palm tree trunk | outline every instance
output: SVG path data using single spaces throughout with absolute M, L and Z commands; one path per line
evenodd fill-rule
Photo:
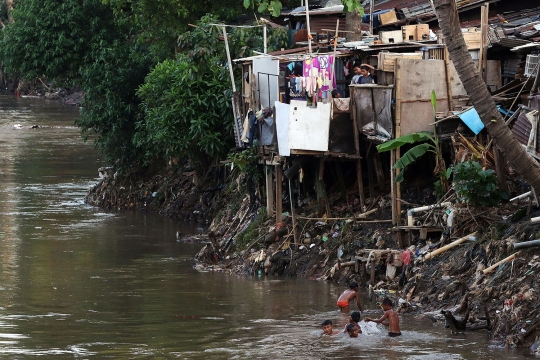
M 505 123 L 494 102 L 468 51 L 465 41 L 462 34 L 455 0 L 434 0 L 435 11 L 451 57 L 460 78 L 474 106 L 486 128 L 504 157 L 532 187 L 536 193 L 540 195 L 540 167 L 538 163 L 514 137 L 511 131 Z

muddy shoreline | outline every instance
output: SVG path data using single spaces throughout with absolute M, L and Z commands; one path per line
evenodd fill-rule
M 496 208 L 481 209 L 480 213 L 491 212 L 491 223 L 478 217 L 478 225 L 463 230 L 468 233 L 477 232 L 470 239 L 431 259 L 423 261 L 425 255 L 454 241 L 455 237 L 445 239 L 432 237 L 425 240 L 414 239 L 409 247 L 411 261 L 408 266 L 397 263 L 395 274 L 391 280 L 387 275 L 388 264 L 397 259 L 389 257 L 384 251 L 400 248 L 389 223 L 378 220 L 388 218 L 390 210 L 389 197 L 380 197 L 369 206 L 372 210 L 361 209 L 357 201 L 345 201 L 337 194 L 330 193 L 333 220 L 299 222 L 296 243 L 292 231 L 292 216 L 284 211 L 282 224 L 276 224 L 257 200 L 247 194 L 243 180 L 226 181 L 218 169 L 201 178 L 183 165 L 152 173 L 138 169 L 121 174 L 110 168 L 100 170 L 104 178 L 88 192 L 86 200 L 89 204 L 106 208 L 151 211 L 183 221 L 195 221 L 209 226 L 207 234 L 195 236 L 180 234 L 177 241 L 200 242 L 202 247 L 196 258 L 195 268 L 200 271 L 224 271 L 250 276 L 275 275 L 285 277 L 298 277 L 343 283 L 357 280 L 376 302 L 387 296 L 393 299 L 402 313 L 411 313 L 428 318 L 436 324 L 444 325 L 443 311 L 450 311 L 458 319 L 468 316 L 468 327 L 485 327 L 487 314 L 490 322 L 490 336 L 495 342 L 508 347 L 537 347 L 537 339 L 540 334 L 540 309 L 537 298 L 540 288 L 536 274 L 540 269 L 540 248 L 521 249 L 513 261 L 504 263 L 484 275 L 483 270 L 514 253 L 513 244 L 540 237 L 539 225 L 530 222 L 529 218 L 540 215 L 525 204 L 506 204 Z M 316 203 L 307 198 L 298 209 L 298 216 L 316 218 Z M 354 259 L 369 254 L 376 259 L 370 265 Z M 369 286 L 373 272 L 375 285 Z

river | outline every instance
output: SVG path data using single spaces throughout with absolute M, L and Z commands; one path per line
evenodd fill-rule
M 140 212 L 107 212 L 84 204 L 84 197 L 89 187 L 97 181 L 97 169 L 105 164 L 91 144 L 84 144 L 73 122 L 79 110 L 56 102 L 4 95 L 0 97 L 0 344 L 1 359 L 74 359 L 108 358 L 125 359 L 284 359 L 441 359 L 518 359 L 526 357 L 523 350 L 504 350 L 493 345 L 485 332 L 452 335 L 444 328 L 420 317 L 401 316 L 402 338 L 386 338 L 383 327 L 362 325 L 367 333 L 355 339 L 339 335 L 329 338 L 320 337 L 321 320 L 331 319 L 341 330 L 347 318 L 338 313 L 335 302 L 344 286 L 324 282 L 299 279 L 251 278 L 222 273 L 200 273 L 193 270 L 192 258 L 202 245 L 175 242 L 175 232 L 190 233 L 201 231 L 196 225 L 182 224 L 164 217 Z M 365 299 L 365 316 L 377 317 L 381 312 L 377 305 Z

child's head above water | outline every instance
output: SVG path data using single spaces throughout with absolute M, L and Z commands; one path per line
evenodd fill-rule
M 387 297 L 385 297 L 382 302 L 382 305 L 383 309 L 387 310 L 392 308 L 393 306 L 393 304 L 391 300 Z
M 355 311 L 353 313 L 352 311 L 350 318 L 351 316 L 351 320 L 357 323 L 360 321 L 361 314 L 359 313 L 361 312 Z
M 333 325 L 331 320 L 324 320 L 321 324 L 323 332 L 328 335 L 332 335 L 333 331 Z
M 349 283 L 349 288 L 352 290 L 354 290 L 358 288 L 358 283 L 356 282 L 353 282 Z
M 358 327 L 351 323 L 347 325 L 346 330 L 350 337 L 358 337 Z

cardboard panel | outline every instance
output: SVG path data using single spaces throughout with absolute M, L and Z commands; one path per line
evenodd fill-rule
M 289 133 L 288 145 L 290 149 L 301 150 L 324 151 L 328 151 L 329 132 L 331 112 L 331 103 L 318 103 L 316 107 L 308 107 L 307 102 L 301 101 L 294 101 L 290 104 Z
M 402 26 L 402 35 L 405 42 L 411 41 L 415 41 L 416 39 L 416 25 L 405 25 L 407 26 Z
M 396 13 L 394 10 L 390 10 L 389 12 L 383 13 L 379 15 L 379 19 L 381 23 L 381 25 L 384 25 L 394 23 L 398 21 L 396 14 Z
M 429 40 L 430 31 L 429 30 L 429 25 L 427 24 L 417 24 L 416 27 L 416 35 L 415 33 L 416 39 L 417 41 L 422 40 Z

